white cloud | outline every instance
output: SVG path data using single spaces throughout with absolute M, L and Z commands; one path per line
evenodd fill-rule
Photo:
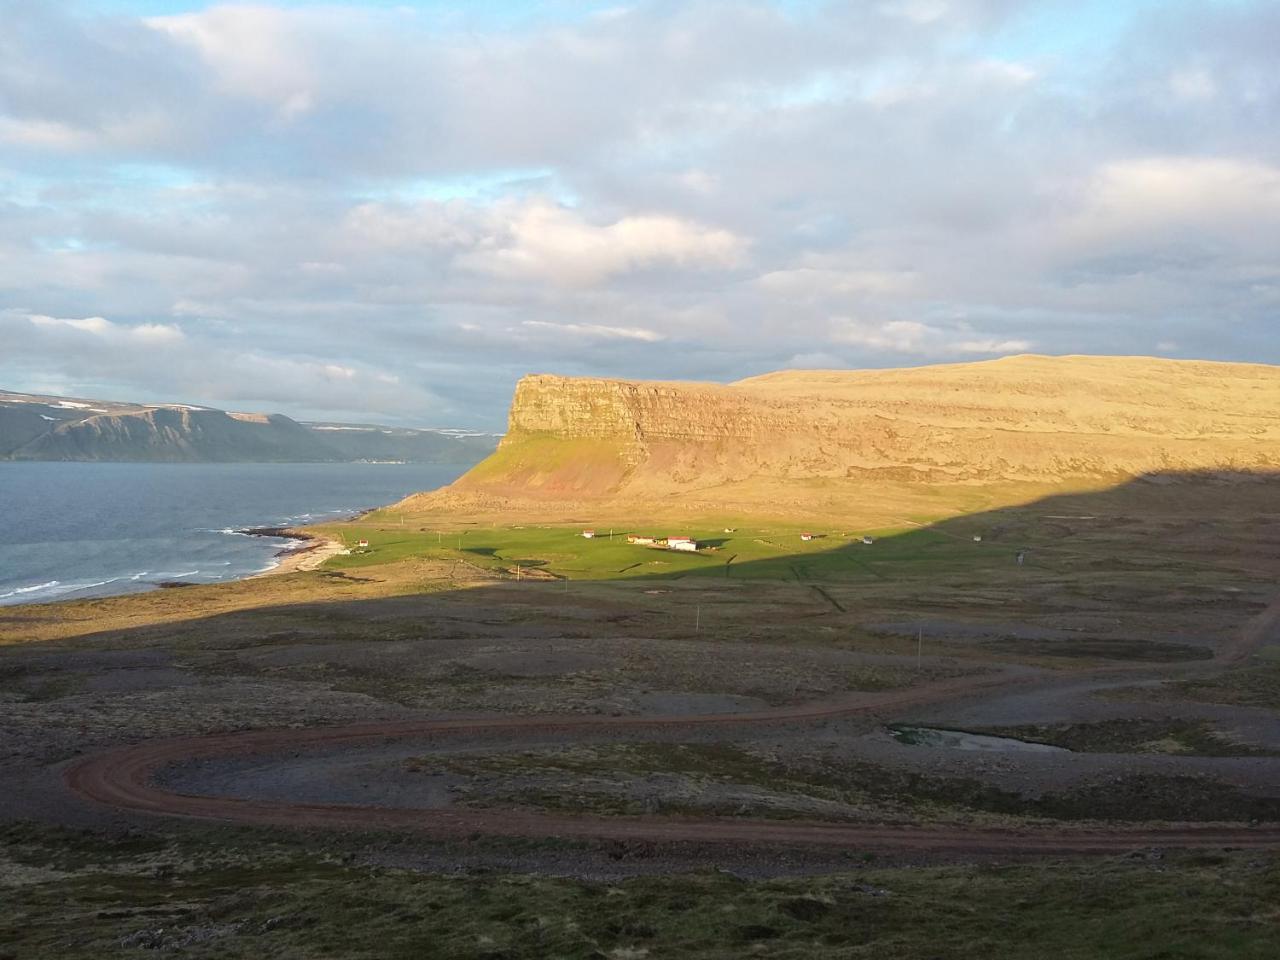
M 1105 164 L 1091 180 L 1083 209 L 1070 228 L 1078 241 L 1089 242 L 1113 236 L 1164 231 L 1173 228 L 1191 228 L 1213 232 L 1234 231 L 1248 221 L 1275 226 L 1280 215 L 1280 167 L 1249 160 L 1226 157 L 1178 157 L 1163 156 L 1121 160 Z
M 274 104 L 282 118 L 291 119 L 306 113 L 314 106 L 315 88 L 324 64 L 317 61 L 315 45 L 316 33 L 327 21 L 340 30 L 343 21 L 331 12 L 290 11 L 266 5 L 221 5 L 199 12 L 149 18 L 144 22 L 154 30 L 191 49 L 213 71 L 221 88 L 237 96 Z
M 63 122 L 54 120 L 28 119 L 0 116 L 0 144 L 28 147 L 48 148 L 60 151 L 73 150 L 90 144 L 93 140 L 92 135 Z
M 782 364 L 783 369 L 843 369 L 848 365 L 839 357 L 833 354 L 824 352 L 812 352 L 793 355 Z
M 973 354 L 1005 355 L 1029 352 L 1034 346 L 1032 341 L 1024 339 L 1002 339 L 990 337 L 975 339 L 966 339 L 946 346 L 945 352 Z
M 634 327 L 620 327 L 597 324 L 560 323 L 532 320 L 524 320 L 522 326 L 531 329 L 553 333 L 559 335 L 600 338 L 608 338 L 649 342 L 658 342 L 666 339 L 665 335 L 653 330 Z
M 789 298 L 804 297 L 810 298 L 870 294 L 880 295 L 905 293 L 915 284 L 917 278 L 912 272 L 799 267 L 764 273 L 756 281 L 759 287 L 770 294 Z
M 950 329 L 914 321 L 898 320 L 878 322 L 845 318 L 833 318 L 831 334 L 832 341 L 884 352 L 938 356 L 957 354 L 988 355 L 1002 355 L 1025 352 L 1032 348 L 1033 343 L 1027 339 L 975 336 L 966 324 Z
M 33 314 L 28 314 L 27 319 L 33 326 L 51 329 L 68 329 L 90 334 L 102 338 L 137 341 L 145 344 L 156 345 L 183 340 L 183 334 L 180 328 L 174 325 L 147 323 L 132 325 L 119 325 L 99 316 L 83 318 L 62 318 Z
M 588 222 L 573 211 L 541 201 L 510 209 L 506 236 L 460 259 L 469 268 L 501 276 L 538 279 L 564 285 L 592 285 L 615 275 L 660 265 L 688 269 L 728 269 L 743 262 L 748 243 L 728 231 L 708 227 L 677 217 L 662 215 L 627 216 L 600 227 Z
M 919 322 L 902 320 L 882 322 L 856 320 L 849 318 L 835 318 L 831 338 L 835 342 L 870 348 L 874 350 L 910 353 L 917 353 L 936 345 L 941 332 L 935 328 Z
M 1185 100 L 1196 101 L 1211 100 L 1217 92 L 1217 86 L 1210 71 L 1202 65 L 1175 70 L 1169 76 L 1168 82 L 1170 91 L 1177 97 Z

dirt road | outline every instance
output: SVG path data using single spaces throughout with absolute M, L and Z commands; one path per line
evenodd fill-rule
M 619 718 L 588 716 L 413 721 L 285 730 L 260 730 L 213 736 L 156 741 L 112 749 L 83 759 L 67 769 L 66 782 L 80 797 L 121 809 L 150 814 L 289 827 L 409 829 L 440 837 L 480 834 L 509 837 L 549 837 L 630 841 L 805 845 L 858 850 L 893 850 L 922 852 L 1099 853 L 1143 847 L 1280 847 L 1280 825 L 1081 828 L 1068 825 L 1039 829 L 999 829 L 952 826 L 910 826 L 709 818 L 607 818 L 512 811 L 411 809 L 352 805 L 305 804 L 177 794 L 154 784 L 155 773 L 166 766 L 184 760 L 287 752 L 402 739 L 433 741 L 453 735 L 492 733 L 514 736 L 635 731 L 644 728 L 741 728 L 753 725 L 816 722 L 861 714 L 881 714 L 1037 680 L 1037 671 L 1008 669 L 996 673 L 961 677 L 904 690 L 858 695 L 795 707 L 734 714 Z

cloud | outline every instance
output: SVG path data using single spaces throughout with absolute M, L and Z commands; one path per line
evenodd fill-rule
M 557 323 L 534 320 L 524 320 L 521 325 L 526 328 L 553 333 L 557 335 L 623 339 L 654 343 L 666 339 L 665 335 L 653 330 L 634 327 L 615 327 L 597 324 Z
M 832 324 L 831 341 L 895 353 L 944 355 L 953 354 L 977 354 L 1000 355 L 1025 352 L 1033 348 L 1033 342 L 1023 339 L 1003 339 L 987 336 L 976 336 L 964 325 L 948 329 L 915 321 L 899 320 L 878 322 L 837 317 Z
M 493 238 L 490 249 L 480 249 L 459 259 L 463 266 L 505 277 L 538 279 L 565 285 L 592 285 L 614 275 L 659 266 L 693 269 L 729 269 L 743 262 L 748 243 L 728 231 L 709 227 L 672 216 L 635 214 L 601 226 L 589 223 L 573 211 L 538 201 L 511 211 L 504 237 Z
M 1270 2 L 1113 6 L 1083 34 L 1055 1 L 917 0 L 801 4 L 769 0 L 642 0 L 601 12 L 596 5 L 531 5 L 497 21 L 490 6 L 189 2 L 183 14 L 145 18 L 69 2 L 0 1 L 0 284 L 1 386 L 63 383 L 78 394 L 277 408 L 302 415 L 499 426 L 514 379 L 531 368 L 568 373 L 732 379 L 792 364 L 878 366 L 1025 351 L 1141 353 L 1174 341 L 1181 355 L 1279 362 L 1280 220 L 1280 7 Z
M 53 329 L 62 328 L 88 333 L 98 338 L 137 342 L 152 345 L 177 342 L 183 339 L 183 332 L 175 325 L 155 323 L 145 323 L 133 325 L 119 325 L 97 316 L 80 319 L 70 318 L 60 318 L 31 314 L 26 317 L 33 326 Z
M 843 359 L 831 353 L 821 352 L 814 352 L 810 353 L 798 354 L 791 357 L 782 364 L 784 369 L 840 369 L 848 366 Z
M 1077 228 L 1090 240 L 1121 234 L 1188 228 L 1198 231 L 1233 231 L 1250 222 L 1275 227 L 1280 216 L 1280 167 L 1252 160 L 1227 157 L 1169 157 L 1163 156 L 1121 160 L 1103 165 L 1093 176 Z

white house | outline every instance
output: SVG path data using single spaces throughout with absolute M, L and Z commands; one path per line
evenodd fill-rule
M 814 540 L 814 535 L 808 532 L 800 533 L 800 539 L 806 542 Z
M 669 549 L 687 552 L 696 552 L 698 549 L 698 543 L 690 537 L 678 536 L 667 537 L 667 544 Z
M 582 537 L 588 539 L 593 539 L 595 536 L 595 531 L 592 529 L 584 529 L 581 534 Z

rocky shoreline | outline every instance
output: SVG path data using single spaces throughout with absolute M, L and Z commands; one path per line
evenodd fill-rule
M 329 558 L 348 551 L 345 545 L 340 539 L 296 528 L 280 527 L 257 527 L 241 531 L 248 536 L 270 537 L 305 542 L 303 546 L 281 548 L 274 556 L 279 562 L 274 567 L 254 574 L 248 579 L 316 569 Z

